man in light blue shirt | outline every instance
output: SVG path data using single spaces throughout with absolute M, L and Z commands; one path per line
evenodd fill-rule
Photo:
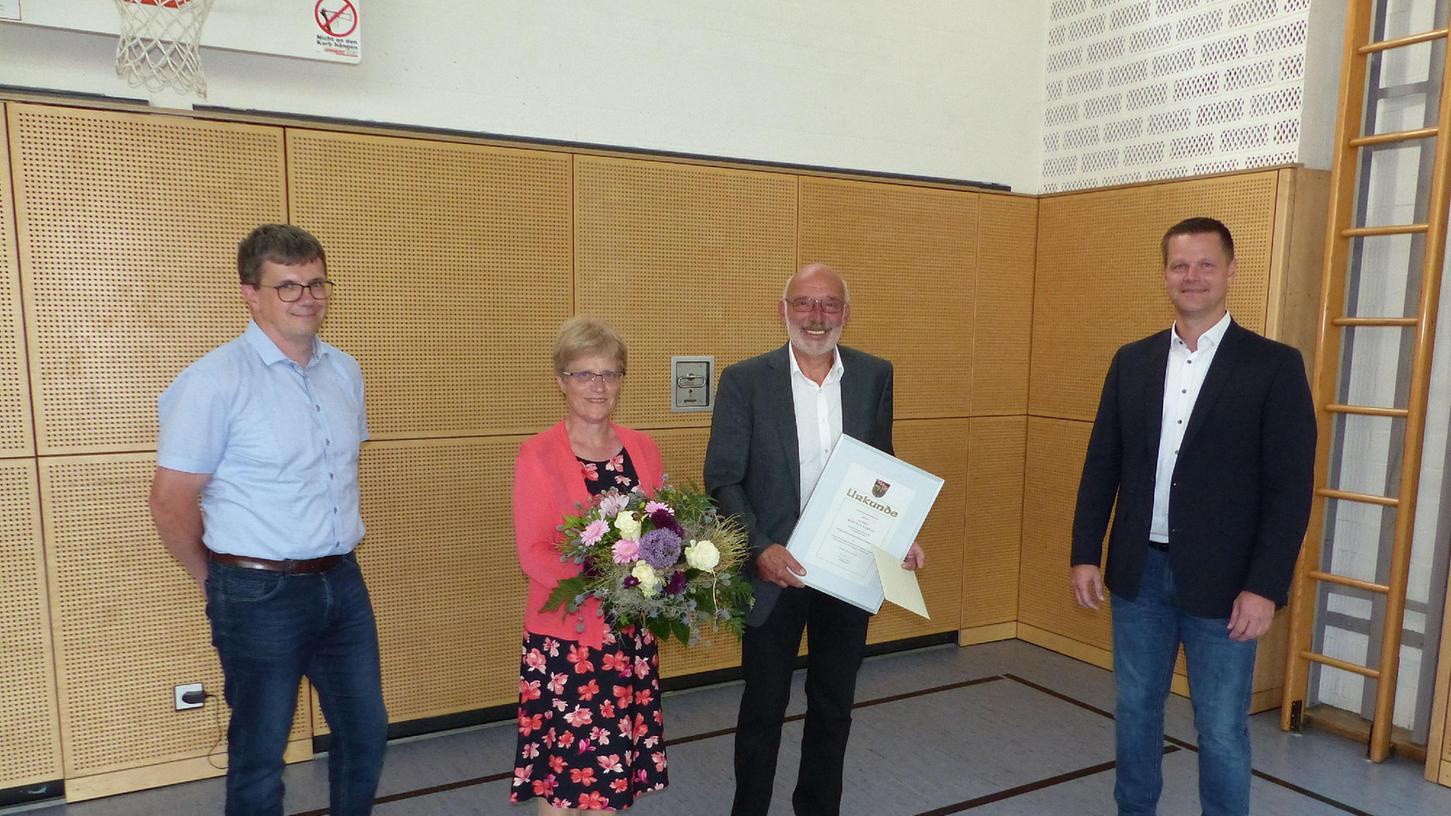
M 186 368 L 159 398 L 158 464 L 150 496 L 151 512 L 162 542 L 204 592 L 232 715 L 228 731 L 227 816 L 282 816 L 283 758 L 302 675 L 315 687 L 332 733 L 329 767 L 332 814 L 347 816 L 371 813 L 386 743 L 387 717 L 382 698 L 376 627 L 369 596 L 352 551 L 365 534 L 359 508 L 358 455 L 367 435 L 361 369 L 353 357 L 317 338 L 331 290 L 323 247 L 310 233 L 289 225 L 261 225 L 238 245 L 240 291 L 252 317 L 244 333 Z

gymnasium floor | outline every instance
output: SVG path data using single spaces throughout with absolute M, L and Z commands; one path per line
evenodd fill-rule
M 843 813 L 882 816 L 1113 814 L 1112 680 L 1110 673 L 1017 640 L 962 648 L 948 645 L 869 659 L 861 671 L 848 767 Z M 1258 816 L 1317 816 L 1321 814 L 1451 814 L 1451 790 L 1423 781 L 1420 763 L 1395 758 L 1379 766 L 1364 760 L 1362 746 L 1324 733 L 1283 734 L 1275 711 L 1251 718 L 1255 749 L 1252 812 Z M 513 723 L 504 723 L 392 742 L 375 811 L 379 816 L 461 816 L 465 814 L 534 814 L 534 804 L 514 807 L 507 804 L 515 737 Z M 733 683 L 668 694 L 665 703 L 671 786 L 641 799 L 630 812 L 644 816 L 727 813 L 732 788 L 731 737 L 740 686 Z M 214 779 L 72 805 L 40 804 L 13 811 L 32 816 L 184 816 L 221 813 L 222 780 Z M 1164 816 L 1197 814 L 1195 738 L 1189 702 L 1174 696 L 1166 720 Z M 287 816 L 320 816 L 326 812 L 326 758 L 287 768 Z M 787 813 L 797 765 L 804 695 L 799 674 L 780 759 L 773 813 Z

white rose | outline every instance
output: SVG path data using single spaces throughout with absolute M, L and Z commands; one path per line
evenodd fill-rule
M 624 539 L 639 540 L 641 533 L 641 523 L 636 519 L 634 511 L 622 511 L 615 517 L 614 526 Z
M 684 553 L 687 564 L 692 568 L 704 571 L 713 571 L 720 561 L 720 552 L 710 540 L 700 540 L 692 543 L 686 547 Z
M 658 593 L 662 582 L 654 568 L 644 561 L 638 561 L 630 574 L 640 581 L 639 587 L 643 595 L 647 597 L 652 597 Z

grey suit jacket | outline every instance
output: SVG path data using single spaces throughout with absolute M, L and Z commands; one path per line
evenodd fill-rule
M 756 603 L 746 621 L 751 626 L 761 625 L 769 615 L 782 588 L 754 577 L 754 558 L 770 544 L 786 544 L 799 517 L 800 497 L 799 448 L 790 377 L 789 345 L 727 367 L 721 375 L 704 466 L 705 487 L 725 514 L 738 516 L 748 533 L 753 559 L 747 570 L 754 582 Z M 889 361 L 843 346 L 837 346 L 844 369 L 841 381 L 843 433 L 892 454 L 893 372 Z

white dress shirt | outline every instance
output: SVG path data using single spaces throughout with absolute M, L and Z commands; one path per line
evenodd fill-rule
M 1169 354 L 1167 359 L 1162 410 L 1161 435 L 1158 454 L 1150 537 L 1153 541 L 1165 543 L 1169 541 L 1169 505 L 1173 474 L 1183 437 L 1203 383 L 1232 318 L 1227 313 L 1199 338 L 1196 351 L 1190 351 L 1177 331 L 1177 324 L 1171 329 Z
M 800 368 L 794 349 L 788 347 L 791 370 L 791 382 L 798 441 L 800 473 L 800 510 L 804 509 L 823 471 L 827 460 L 842 432 L 842 406 L 840 382 L 844 369 L 839 352 L 833 350 L 833 365 L 820 385 L 811 380 Z

